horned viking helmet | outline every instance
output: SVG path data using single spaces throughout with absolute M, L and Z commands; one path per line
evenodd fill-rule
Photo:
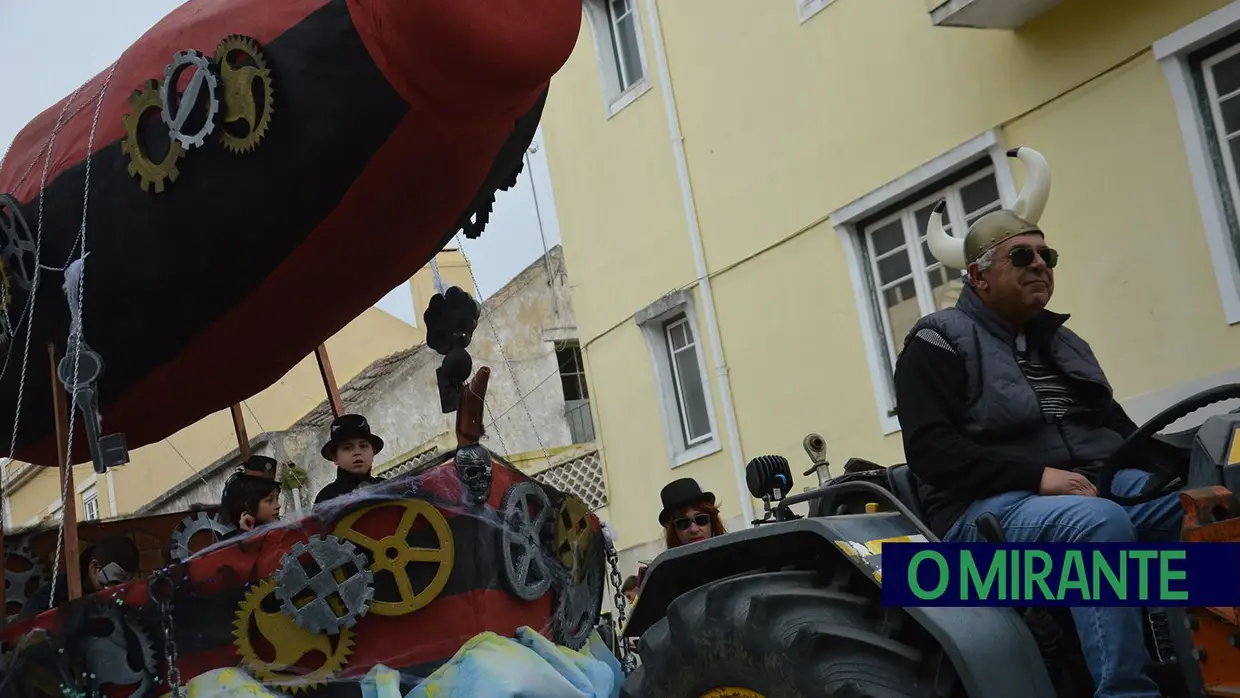
M 1037 225 L 1049 197 L 1050 185 L 1050 169 L 1046 160 L 1039 152 L 1027 147 L 1019 147 L 1008 151 L 1007 155 L 1021 160 L 1027 168 L 1027 179 L 1017 199 L 1011 208 L 990 212 L 977 219 L 971 226 L 963 240 L 945 231 L 941 220 L 946 201 L 939 201 L 934 207 L 927 226 L 927 244 L 932 254 L 946 266 L 963 270 L 988 250 L 1015 236 L 1027 233 L 1042 233 Z

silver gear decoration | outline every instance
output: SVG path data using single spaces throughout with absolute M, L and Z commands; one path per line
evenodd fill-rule
M 595 626 L 601 610 L 602 594 L 602 570 L 600 564 L 591 564 L 580 560 L 577 564 L 588 564 L 584 580 L 580 583 L 572 583 L 572 575 L 568 576 L 563 587 L 558 590 L 556 604 L 552 619 L 553 635 L 557 643 L 575 650 L 581 649 L 588 641 L 589 637 Z
M 75 633 L 74 643 L 80 648 L 92 686 L 95 691 L 105 685 L 138 685 L 131 695 L 143 696 L 156 687 L 159 668 L 153 643 L 149 634 L 133 620 L 126 617 L 117 606 L 99 604 L 85 613 L 83 629 L 101 628 L 104 621 L 110 624 L 108 633 L 104 635 L 88 632 Z M 142 664 L 141 668 L 132 666 L 130 660 L 131 639 L 137 643 L 138 655 Z
M 208 515 L 205 511 L 199 511 L 194 514 L 186 516 L 173 530 L 170 537 L 170 557 L 179 562 L 186 562 L 193 554 L 189 547 L 191 540 L 197 533 L 209 530 L 213 532 L 217 540 L 234 531 L 235 527 L 223 522 L 216 517 Z
M 36 589 L 41 588 L 47 581 L 47 576 L 43 565 L 24 543 L 17 546 L 5 546 L 5 567 L 4 571 L 6 610 L 9 603 L 20 604 L 21 608 L 18 612 L 7 616 L 8 621 L 13 621 L 25 610 L 28 603 L 34 600 L 27 595 L 32 586 Z M 30 568 L 24 571 L 15 571 L 9 568 L 9 561 L 16 558 L 25 561 Z M 31 580 L 37 580 L 37 584 L 31 584 Z
M 542 546 L 542 533 L 553 513 L 549 498 L 536 482 L 526 481 L 513 484 L 505 494 L 500 509 L 502 520 L 502 538 L 501 547 L 503 564 L 502 571 L 504 580 L 510 591 L 520 599 L 530 601 L 541 597 L 551 587 L 552 577 L 549 561 L 550 554 Z M 531 514 L 531 504 L 534 510 Z
M 282 611 L 292 617 L 299 626 L 315 633 L 338 634 L 342 628 L 352 628 L 362 616 L 366 615 L 374 595 L 374 576 L 368 567 L 367 558 L 355 545 L 334 535 L 314 535 L 304 542 L 298 542 L 282 557 L 280 565 L 275 574 L 277 585 L 275 593 L 282 603 Z M 318 569 L 312 577 L 299 559 L 307 554 L 311 555 Z M 357 571 L 339 581 L 336 574 L 345 575 L 350 563 Z M 299 606 L 296 602 L 307 594 L 314 594 L 309 602 Z M 339 604 L 330 603 L 333 597 L 339 598 Z
M 214 132 L 216 118 L 220 110 L 219 93 L 219 79 L 209 58 L 199 51 L 190 50 L 177 52 L 164 71 L 164 78 L 160 84 L 161 117 L 170 134 L 186 151 L 204 145 L 206 138 Z M 207 112 L 202 125 L 196 133 L 188 134 L 183 131 L 186 121 L 197 107 L 199 91 L 204 87 L 207 91 Z M 181 72 L 191 68 L 195 70 L 186 91 L 177 101 L 177 110 L 173 111 L 171 99 L 175 93 Z

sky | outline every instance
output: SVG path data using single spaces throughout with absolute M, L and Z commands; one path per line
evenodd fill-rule
M 181 4 L 182 0 L 0 0 L 0 67 L 0 90 L 4 106 L 0 113 L 0 147 L 5 148 L 30 119 L 63 98 L 106 67 L 158 20 Z M 480 295 L 485 299 L 544 253 L 544 237 L 547 250 L 561 241 L 540 130 L 526 169 L 513 189 L 498 194 L 491 220 L 482 236 L 475 241 L 457 237 L 474 270 Z M 415 318 L 410 295 L 401 285 L 375 305 L 411 324 Z M 187 47 L 207 51 L 214 47 Z M 541 233 L 537 213 L 543 218 Z

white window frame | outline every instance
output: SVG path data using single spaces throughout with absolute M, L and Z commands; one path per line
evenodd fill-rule
M 1213 118 L 1214 114 L 1202 112 L 1189 58 L 1192 53 L 1240 30 L 1240 0 L 1236 0 L 1153 43 L 1153 55 L 1160 63 L 1168 83 L 1175 106 L 1212 263 L 1226 321 L 1229 325 L 1240 323 L 1240 267 L 1232 240 L 1224 197 L 1232 193 L 1222 189 L 1217 168 L 1213 164 L 1205 121 Z
M 622 66 L 618 65 L 612 50 L 612 32 L 614 28 L 614 21 L 610 7 L 610 0 L 583 0 L 583 10 L 592 34 L 596 58 L 601 80 L 605 115 L 608 120 L 651 89 L 643 25 L 640 11 L 642 0 L 629 0 L 635 30 L 642 76 L 626 88 L 622 87 L 620 81 Z
M 799 22 L 803 24 L 809 19 L 828 7 L 836 1 L 834 0 L 796 0 Z
M 634 319 L 643 332 L 654 370 L 660 410 L 670 465 L 673 469 L 721 451 L 722 445 L 714 404 L 713 392 L 707 373 L 705 355 L 694 302 L 688 291 L 678 291 L 663 297 L 638 313 Z M 694 339 L 694 349 L 698 364 L 698 377 L 701 382 L 705 399 L 710 436 L 702 437 L 692 443 L 687 443 L 679 405 L 680 387 L 676 377 L 676 369 L 672 363 L 666 324 L 682 315 Z
M 870 283 L 871 273 L 865 269 L 870 257 L 860 230 L 861 224 L 935 182 L 946 179 L 990 159 L 1003 207 L 1011 206 L 1018 194 L 1006 150 L 998 129 L 991 129 L 958 146 L 831 213 L 829 219 L 842 244 L 848 266 L 874 393 L 880 427 L 884 436 L 900 431 L 889 368 L 894 344 L 903 338 L 887 338 L 886 311 L 876 299 Z M 918 281 L 918 297 L 931 297 L 923 279 Z M 963 211 L 949 210 L 949 218 L 954 221 L 964 221 Z M 912 260 L 915 269 L 921 253 L 919 246 Z M 960 178 L 961 183 L 970 181 L 970 176 Z
M 83 512 L 82 521 L 94 521 L 101 519 L 101 508 L 99 502 L 97 486 L 94 483 L 82 490 L 81 499 L 83 506 Z M 94 516 L 91 516 L 88 503 L 94 501 Z

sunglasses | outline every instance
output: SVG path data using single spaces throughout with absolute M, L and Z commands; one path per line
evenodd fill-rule
M 691 524 L 695 524 L 700 528 L 705 528 L 710 525 L 710 515 L 703 513 L 699 513 L 691 518 L 689 517 L 683 517 L 675 519 L 674 523 L 678 531 L 687 531 Z
M 1045 247 L 1034 249 L 1036 248 L 1025 246 L 1020 246 L 1012 248 L 1009 254 L 1011 262 L 1014 267 L 1021 268 L 1029 266 L 1034 262 L 1035 255 L 1040 256 L 1045 264 L 1049 268 L 1054 268 L 1057 264 L 1058 258 L 1058 254 L 1057 250 Z

